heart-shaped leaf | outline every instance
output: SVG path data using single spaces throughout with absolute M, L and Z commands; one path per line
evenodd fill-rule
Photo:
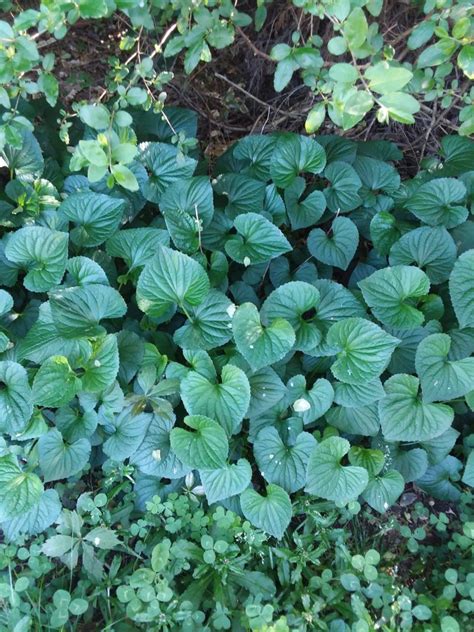
M 311 454 L 308 465 L 306 491 L 311 494 L 330 500 L 345 503 L 356 499 L 365 489 L 369 481 L 367 469 L 357 466 L 341 466 L 340 460 L 349 452 L 350 444 L 348 440 L 338 437 L 331 437 L 318 444 Z
M 56 429 L 50 429 L 47 434 L 42 435 L 39 440 L 38 445 L 39 461 L 45 482 L 48 482 L 72 476 L 80 472 L 88 463 L 91 450 L 91 443 L 85 438 L 79 439 L 69 444 L 64 441 L 60 432 Z
M 402 265 L 378 270 L 358 283 L 364 297 L 364 299 L 371 309 L 375 317 L 388 326 L 401 329 L 410 329 L 420 326 L 424 321 L 425 317 L 423 313 L 413 305 L 414 301 L 427 295 L 430 288 L 430 282 L 428 276 L 421 270 L 415 267 Z
M 173 428 L 170 436 L 172 449 L 176 455 L 184 464 L 196 469 L 209 470 L 219 469 L 225 465 L 228 455 L 229 447 L 226 433 L 217 422 L 205 416 L 198 415 L 184 417 L 184 423 L 194 431 L 189 431 L 182 428 Z
M 234 434 L 239 430 L 241 422 L 247 411 L 250 400 L 250 386 L 246 374 L 239 368 L 230 364 L 223 367 L 221 374 L 221 382 L 211 382 L 204 376 L 194 371 L 190 371 L 181 383 L 181 397 L 188 413 L 192 415 L 204 415 L 212 419 L 216 419 L 225 430 L 228 436 Z
M 231 497 L 241 493 L 249 486 L 252 473 L 250 463 L 245 459 L 239 459 L 237 463 L 233 464 L 226 464 L 223 468 L 212 470 L 200 470 L 200 476 L 208 502 L 211 504 Z
M 253 489 L 247 489 L 240 495 L 240 502 L 243 514 L 252 524 L 278 539 L 282 538 L 291 520 L 292 514 L 291 500 L 286 491 L 277 485 L 271 484 L 266 487 L 266 495 L 262 496 Z
M 285 236 L 277 227 L 264 217 L 255 213 L 250 212 L 237 216 L 233 222 L 238 234 L 228 238 L 225 245 L 225 249 L 227 253 L 233 260 L 246 266 L 262 263 L 279 256 L 284 253 L 291 251 L 292 248 Z
M 237 309 L 232 322 L 234 337 L 238 351 L 244 356 L 254 370 L 257 370 L 281 360 L 293 347 L 295 342 L 295 333 L 289 322 L 281 318 L 276 319 L 267 327 L 263 327 L 258 310 L 252 303 L 245 303 Z
M 292 184 L 296 177 L 303 173 L 319 174 L 324 168 L 326 163 L 326 156 L 323 147 L 316 142 L 308 137 L 282 134 L 278 139 L 273 154 L 271 164 L 271 176 L 276 185 L 280 187 L 285 188 Z
M 337 360 L 332 365 L 331 370 L 335 377 L 341 381 L 351 384 L 361 384 L 374 379 L 379 376 L 388 365 L 392 353 L 400 340 L 392 336 L 373 323 L 361 318 L 348 318 L 336 323 L 329 329 L 327 337 L 327 344 L 335 350 Z
M 268 427 L 261 430 L 257 436 L 253 448 L 256 461 L 263 477 L 270 483 L 278 484 L 289 493 L 293 493 L 303 487 L 306 481 L 306 472 L 310 453 L 316 445 L 316 441 L 312 435 L 306 432 L 300 433 L 297 437 L 294 445 L 285 445 L 275 427 Z
M 451 407 L 444 404 L 425 403 L 418 394 L 419 386 L 419 380 L 414 376 L 403 374 L 397 374 L 386 381 L 384 385 L 387 394 L 379 403 L 379 411 L 383 434 L 388 441 L 420 441 L 433 439 L 442 434 L 450 427 L 454 417 L 454 413 Z
M 459 324 L 461 328 L 470 327 L 474 327 L 474 248 L 460 255 L 454 266 L 449 281 L 449 288 L 451 299 Z
M 374 509 L 380 513 L 385 513 L 396 501 L 402 493 L 405 486 L 405 482 L 402 475 L 393 469 L 380 476 L 377 476 L 371 479 L 362 494 L 365 501 Z
M 449 360 L 448 356 L 451 345 L 451 338 L 446 334 L 432 334 L 421 341 L 417 349 L 415 361 L 416 369 L 420 379 L 423 393 L 423 400 L 428 403 L 436 401 L 451 400 L 464 396 L 471 390 L 474 382 L 474 356 L 457 360 Z
M 353 221 L 345 217 L 336 217 L 333 222 L 329 231 L 327 232 L 319 228 L 313 229 L 309 235 L 307 244 L 309 252 L 318 260 L 325 264 L 334 266 L 346 270 L 354 256 L 358 246 L 359 240 L 359 235 L 358 230 Z
M 0 361 L 0 425 L 2 429 L 12 435 L 21 432 L 31 417 L 33 410 L 33 405 L 31 389 L 29 385 L 27 373 L 25 369 L 18 363 L 9 361 Z

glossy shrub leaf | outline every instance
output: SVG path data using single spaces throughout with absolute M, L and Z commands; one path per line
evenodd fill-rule
M 366 469 L 358 466 L 341 466 L 340 460 L 349 452 L 350 446 L 348 441 L 339 437 L 331 437 L 318 444 L 311 454 L 308 464 L 306 490 L 310 494 L 338 502 L 345 503 L 356 499 L 361 494 L 368 484 L 368 474 Z
M 212 382 L 202 375 L 194 371 L 190 371 L 181 383 L 180 390 L 182 399 L 187 411 L 191 415 L 204 415 L 216 420 L 225 430 L 228 436 L 236 433 L 240 429 L 240 424 L 246 413 L 250 402 L 250 386 L 247 377 L 243 371 L 237 367 L 229 364 L 223 367 L 220 381 Z
M 423 313 L 412 304 L 417 300 L 428 294 L 430 287 L 430 280 L 423 271 L 413 266 L 396 266 L 380 269 L 358 283 L 366 302 L 375 317 L 388 326 L 401 329 L 410 329 L 421 325 L 425 318 Z
M 256 461 L 262 475 L 269 483 L 277 484 L 291 494 L 305 486 L 307 465 L 311 451 L 316 445 L 316 441 L 312 435 L 306 432 L 300 433 L 296 438 L 294 445 L 285 445 L 276 428 L 268 427 L 261 430 L 258 434 L 253 448 Z
M 258 309 L 252 303 L 244 303 L 237 310 L 232 322 L 234 337 L 237 348 L 255 371 L 270 365 L 280 360 L 292 349 L 295 342 L 295 333 L 289 322 L 281 318 L 274 319 L 268 327 L 262 325 Z
M 387 333 L 375 324 L 361 318 L 348 318 L 332 325 L 328 332 L 327 339 L 327 344 L 335 350 L 336 360 L 331 367 L 331 371 L 338 380 L 352 384 L 361 384 L 367 381 L 371 381 L 380 375 L 388 365 L 392 353 L 398 344 L 400 340 Z
M 250 484 L 252 472 L 249 462 L 245 459 L 239 459 L 237 463 L 227 464 L 218 469 L 212 470 L 200 470 L 200 476 L 208 502 L 212 504 L 221 500 L 227 499 L 242 493 Z
M 261 495 L 253 489 L 248 489 L 243 492 L 240 497 L 240 502 L 243 514 L 252 524 L 278 539 L 281 539 L 291 520 L 292 514 L 291 500 L 286 491 L 277 485 L 273 484 L 269 484 L 266 488 L 266 492 L 265 496 Z
M 415 361 L 416 369 L 421 383 L 424 402 L 449 401 L 463 396 L 471 390 L 474 378 L 474 357 L 468 357 L 458 360 L 448 360 L 451 343 L 449 335 L 440 333 L 431 335 L 422 340 L 417 348 Z
M 474 249 L 463 253 L 458 259 L 454 265 L 449 281 L 449 288 L 451 299 L 456 315 L 458 321 L 461 328 L 470 327 L 474 327 Z
M 25 287 L 32 292 L 44 292 L 49 290 L 60 283 L 65 271 L 67 258 L 68 244 L 68 234 L 47 228 L 39 226 L 29 226 L 20 229 L 9 237 L 5 250 L 5 254 L 8 260 L 27 270 L 27 273 L 23 280 Z
M 313 229 L 309 235 L 307 244 L 309 252 L 318 260 L 325 264 L 330 265 L 346 270 L 355 254 L 359 240 L 359 234 L 356 226 L 349 218 L 343 217 L 336 217 L 332 223 L 330 229 L 326 232 L 319 228 Z
M 208 292 L 210 284 L 206 273 L 201 265 L 186 255 L 174 250 L 164 247 L 160 247 L 155 257 L 144 267 L 137 284 L 137 302 L 140 309 L 151 316 L 160 317 L 169 312 L 171 316 L 178 305 L 186 309 L 194 307 L 200 304 Z
M 387 394 L 379 403 L 380 418 L 384 437 L 389 441 L 420 441 L 433 439 L 442 434 L 451 426 L 454 416 L 453 410 L 450 406 L 443 404 L 425 403 L 419 395 L 419 380 L 415 376 L 400 374 L 390 378 L 385 382 L 384 387 Z
M 246 213 L 235 218 L 234 225 L 238 234 L 227 239 L 225 246 L 226 253 L 234 260 L 246 266 L 253 265 L 260 263 L 265 262 L 291 250 L 291 246 L 280 230 L 265 218 L 255 213 Z
M 172 449 L 180 460 L 191 467 L 203 470 L 215 470 L 225 466 L 229 449 L 226 432 L 217 422 L 203 415 L 185 416 L 184 421 L 191 431 L 180 428 L 173 428 L 170 436 Z

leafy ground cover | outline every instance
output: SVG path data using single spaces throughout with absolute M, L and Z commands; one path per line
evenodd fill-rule
M 0 530 L 0 630 L 200 630 L 459 631 L 469 629 L 474 606 L 473 541 L 474 281 L 472 93 L 472 6 L 465 2 L 410 3 L 397 14 L 384 2 L 261 3 L 246 5 L 82 0 L 23 7 L 0 1 L 0 147 Z M 170 105 L 166 89 L 182 104 L 191 102 L 208 124 L 197 131 L 197 112 Z M 401 143 L 376 139 L 382 125 Z
M 329 517 L 315 509 L 318 520 L 332 524 L 360 510 L 360 502 L 382 516 L 399 500 L 407 484 L 449 503 L 457 503 L 474 476 L 469 425 L 472 415 L 474 292 L 471 207 L 472 141 L 454 136 L 443 138 L 441 156 L 432 158 L 415 178 L 402 181 L 394 165 L 402 156 L 394 145 L 384 141 L 358 142 L 326 135 L 315 139 L 289 133 L 244 137 L 220 157 L 210 177 L 192 141 L 197 117 L 187 110 L 171 109 L 164 114 L 133 112 L 138 144 L 130 134 L 128 112 L 84 105 L 71 132 L 79 139 L 64 178 L 60 153 L 24 131 L 20 150 L 6 146 L 2 155 L 8 173 L 2 210 L 2 343 L 0 407 L 5 436 L 0 464 L 1 525 L 14 556 L 26 536 L 44 534 L 33 549 L 43 572 L 58 572 L 47 558 L 59 558 L 72 570 L 78 565 L 95 586 L 105 580 L 101 552 L 125 548 L 135 570 L 137 535 L 149 533 L 150 512 L 178 511 L 182 503 L 206 525 L 217 516 L 235 525 L 234 542 L 243 529 L 262 542 L 284 539 L 290 525 L 314 540 L 310 507 L 334 507 Z M 159 573 L 168 548 L 177 554 L 172 569 L 191 570 L 198 582 L 183 581 L 183 602 L 196 607 L 212 577 L 189 562 L 211 564 L 232 545 L 212 535 L 215 527 L 179 552 L 179 543 L 159 538 L 157 554 L 144 547 L 152 567 L 115 593 L 127 618 L 138 621 L 154 620 L 176 592 Z M 72 585 L 53 599 L 53 627 L 85 612 L 84 596 L 72 597 Z M 224 589 L 216 579 L 213 590 L 224 590 L 218 611 L 198 610 L 196 625 L 224 627 L 238 589 Z M 370 629 L 359 580 L 352 572 L 343 573 L 357 630 Z M 428 602 L 401 608 L 405 628 L 435 616 Z M 10 615 L 29 625 L 44 612 L 24 614 L 12 594 Z M 274 602 L 248 610 L 262 624 L 273 619 Z M 345 556 L 350 567 L 363 572 L 378 556 L 366 550 L 368 561 Z M 327 619 L 333 630 L 344 624 L 344 598 Z M 471 548 L 469 518 L 460 529 L 462 555 Z M 423 531 L 400 530 L 414 552 Z M 271 598 L 274 581 L 264 577 L 259 604 Z M 95 498 L 87 492 L 87 479 L 96 488 L 116 486 Z M 284 559 L 284 552 L 271 541 L 265 554 Z M 469 590 L 463 587 L 461 612 L 470 613 Z M 197 508 L 194 497 L 203 497 L 211 508 L 208 514 Z M 340 563 L 317 538 L 315 548 L 330 553 L 329 566 Z M 185 488 L 192 502 L 173 494 Z M 343 542 L 351 537 L 349 529 L 339 532 Z M 170 143 L 170 134 L 182 139 L 178 145 Z M 87 167 L 88 177 L 73 173 Z M 130 503 L 130 480 L 136 499 Z M 117 615 L 108 612 L 107 626 Z M 378 588 L 376 604 L 384 602 Z

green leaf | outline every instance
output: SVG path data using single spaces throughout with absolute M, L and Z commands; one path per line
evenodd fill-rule
M 48 482 L 70 477 L 81 472 L 88 462 L 91 450 L 91 443 L 85 438 L 79 439 L 71 443 L 64 442 L 62 435 L 57 429 L 50 429 L 48 433 L 40 437 L 38 444 L 39 463 L 45 482 Z
M 9 236 L 5 250 L 5 254 L 8 260 L 17 264 L 21 267 L 26 269 L 27 273 L 23 280 L 24 286 L 32 292 L 44 292 L 49 290 L 60 283 L 65 271 L 68 253 L 68 234 L 38 226 L 27 226 L 18 230 Z
M 457 45 L 456 41 L 447 38 L 443 38 L 432 45 L 424 49 L 419 56 L 416 64 L 418 68 L 424 68 L 434 66 L 438 66 L 450 60 L 452 55 L 456 49 Z
M 461 328 L 474 327 L 474 248 L 463 253 L 457 260 L 452 270 L 449 280 L 449 288 L 451 300 L 458 321 Z
M 170 217 L 178 213 L 184 213 L 190 216 L 195 222 L 200 220 L 202 228 L 206 228 L 211 222 L 214 212 L 213 194 L 211 184 L 208 178 L 200 176 L 181 181 L 177 181 L 166 189 L 163 194 L 160 201 L 160 210 L 163 214 L 167 223 Z
M 457 65 L 470 80 L 474 80 L 474 45 L 468 44 L 462 47 L 457 60 Z
M 460 471 L 462 468 L 462 464 L 459 460 L 452 456 L 447 456 L 443 461 L 428 468 L 423 477 L 417 480 L 417 486 L 433 497 L 443 500 L 454 502 L 458 502 L 461 494 L 457 486 L 454 485 L 451 479 L 455 481 L 459 480 Z
M 362 301 L 358 301 L 350 291 L 338 283 L 325 279 L 314 280 L 313 285 L 320 291 L 320 300 L 314 322 L 320 327 L 323 332 L 327 332 L 330 326 L 336 321 L 354 316 L 361 317 L 365 316 L 365 310 L 363 306 Z
M 369 67 L 365 72 L 365 77 L 368 81 L 369 88 L 374 91 L 383 95 L 388 93 L 397 92 L 403 88 L 413 77 L 413 73 L 409 70 L 403 67 L 399 67 L 391 66 L 387 61 L 383 61 Z
M 427 295 L 430 288 L 430 281 L 426 274 L 416 267 L 402 265 L 380 269 L 358 283 L 365 300 L 375 317 L 388 326 L 401 329 L 410 329 L 420 326 L 425 320 L 424 314 L 414 306 L 415 300 Z
M 61 289 L 50 294 L 50 303 L 52 318 L 58 332 L 66 338 L 70 338 L 98 336 L 106 332 L 104 327 L 99 324 L 101 320 L 118 318 L 124 315 L 127 309 L 125 302 L 117 290 L 108 286 L 98 285 L 91 285 L 87 286 Z
M 371 110 L 374 104 L 373 98 L 371 94 L 364 90 L 358 90 L 355 87 L 346 94 L 346 97 L 342 103 L 342 126 L 345 131 L 352 128 L 364 118 L 365 114 Z
M 380 425 L 377 404 L 373 403 L 366 406 L 356 407 L 350 407 L 336 406 L 332 407 L 327 411 L 326 416 L 328 423 L 343 432 L 349 434 L 365 436 L 375 436 L 379 433 Z
M 357 173 L 352 166 L 340 160 L 329 162 L 324 172 L 324 178 L 328 180 L 329 186 L 323 191 L 326 198 L 328 207 L 333 213 L 342 212 L 347 212 L 354 209 L 362 203 L 361 199 L 358 195 L 362 183 Z
M 358 446 L 351 446 L 348 456 L 350 464 L 353 465 L 362 467 L 366 469 L 370 477 L 377 476 L 383 468 L 385 461 L 384 453 L 380 450 L 376 449 L 363 448 Z
M 324 121 L 326 114 L 326 108 L 324 103 L 320 102 L 315 105 L 308 113 L 305 123 L 305 130 L 307 134 L 313 134 L 320 128 Z
M 348 318 L 332 325 L 328 332 L 327 339 L 327 344 L 335 350 L 337 357 L 330 370 L 338 380 L 352 384 L 361 384 L 374 379 L 380 375 L 388 365 L 392 352 L 400 341 L 387 333 L 375 324 L 361 318 Z
M 21 144 L 19 148 L 7 143 L 0 151 L 0 155 L 3 159 L 10 172 L 15 174 L 15 177 L 21 180 L 31 178 L 38 178 L 42 175 L 44 168 L 44 162 L 40 145 L 34 136 L 30 131 L 24 131 L 20 132 Z
M 285 191 L 285 203 L 292 230 L 296 230 L 314 225 L 320 219 L 324 212 L 326 207 L 326 200 L 323 192 L 316 190 L 303 197 L 306 186 L 304 179 L 298 177 L 293 182 Z
M 225 249 L 227 253 L 233 260 L 246 266 L 262 263 L 279 256 L 284 253 L 292 250 L 291 246 L 280 230 L 273 224 L 262 216 L 255 213 L 246 213 L 235 218 L 234 225 L 238 234 L 227 239 L 225 245 Z
M 229 364 L 223 367 L 221 374 L 221 382 L 213 383 L 204 376 L 191 370 L 181 383 L 180 390 L 182 400 L 187 411 L 191 415 L 202 415 L 217 420 L 229 436 L 238 432 L 241 423 L 247 411 L 250 400 L 250 386 L 247 377 L 243 371 L 237 367 Z
M 84 540 L 91 542 L 95 547 L 105 550 L 109 550 L 113 548 L 121 543 L 114 531 L 108 528 L 104 527 L 95 527 L 84 536 Z
M 13 307 L 13 299 L 9 293 L 4 290 L 0 290 L 0 316 L 3 316 L 10 311 Z
M 400 187 L 400 176 L 394 167 L 389 163 L 364 155 L 358 155 L 353 165 L 363 184 L 365 186 L 372 191 L 378 192 L 383 191 L 389 194 L 398 191 Z
M 184 417 L 184 423 L 191 428 L 193 432 L 180 428 L 173 428 L 170 436 L 172 449 L 180 460 L 191 467 L 203 470 L 215 470 L 224 466 L 228 456 L 229 447 L 226 433 L 218 423 L 205 416 L 197 415 Z
M 218 176 L 214 189 L 217 194 L 227 198 L 227 203 L 225 206 L 225 212 L 228 217 L 235 219 L 238 215 L 262 209 L 264 205 L 265 191 L 265 183 L 261 181 L 239 173 L 228 173 Z M 238 151 L 234 152 L 238 155 Z
M 326 162 L 325 152 L 322 146 L 315 141 L 309 138 L 292 134 L 282 134 L 278 139 L 275 148 L 271 165 L 271 176 L 274 182 L 278 187 L 285 188 L 289 186 L 299 174 L 306 173 L 318 174 L 324 169 Z
M 309 424 L 326 414 L 332 403 L 334 398 L 334 392 L 331 383 L 323 378 L 318 378 L 309 390 L 306 385 L 306 378 L 302 375 L 296 375 L 289 380 L 288 385 L 288 394 L 291 401 L 295 417 L 301 417 L 304 424 Z
M 401 474 L 393 469 L 380 476 L 377 476 L 370 480 L 366 488 L 362 494 L 363 499 L 374 509 L 380 513 L 385 513 L 397 500 L 404 490 L 405 482 Z
M 232 308 L 232 303 L 224 294 L 215 290 L 211 290 L 204 299 L 200 305 L 190 310 L 190 319 L 180 328 L 174 333 L 174 341 L 184 349 L 198 349 L 209 350 L 225 344 L 231 339 L 232 335 L 230 311 Z
M 348 441 L 339 437 L 331 437 L 318 444 L 311 454 L 308 465 L 306 491 L 311 494 L 330 500 L 346 503 L 352 500 L 356 500 L 366 487 L 369 481 L 367 470 L 358 466 L 341 466 L 340 460 L 349 452 L 350 446 Z
M 424 475 L 428 467 L 428 458 L 427 453 L 424 449 L 418 448 L 407 450 L 403 450 L 399 448 L 398 444 L 391 444 L 389 447 L 390 458 L 392 459 L 391 464 L 393 468 L 400 472 L 406 483 L 415 481 Z
M 98 284 L 109 285 L 109 282 L 104 270 L 98 263 L 87 257 L 79 256 L 68 259 L 66 269 L 69 273 L 66 280 L 68 286 L 84 286 L 97 283 Z
M 375 214 L 370 222 L 370 237 L 373 243 L 375 249 L 379 254 L 384 255 L 388 254 L 392 246 L 400 237 L 401 233 L 396 219 L 391 213 L 384 211 L 380 211 Z
M 201 265 L 186 255 L 174 250 L 161 246 L 156 255 L 144 268 L 137 283 L 137 303 L 140 309 L 152 317 L 158 318 L 167 314 L 171 317 L 178 305 L 185 310 L 199 305 L 205 297 L 209 289 L 210 285 L 207 275 Z
M 259 432 L 253 446 L 255 459 L 262 475 L 269 483 L 277 484 L 289 493 L 295 492 L 303 487 L 306 481 L 306 472 L 310 453 L 317 443 L 313 436 L 307 432 L 303 432 L 298 435 L 294 445 L 285 445 L 275 427 L 266 427 Z
M 359 240 L 358 230 L 355 224 L 349 219 L 345 217 L 336 217 L 333 221 L 331 227 L 327 233 L 323 230 L 319 228 L 313 229 L 308 236 L 307 246 L 310 253 L 318 260 L 328 265 L 331 265 L 346 270 L 354 256 L 358 246 Z
M 442 227 L 420 227 L 405 234 L 391 247 L 389 261 L 392 266 L 413 264 L 425 271 L 432 284 L 438 285 L 448 279 L 456 258 L 456 245 L 453 239 L 446 229 Z
M 249 462 L 245 459 L 239 459 L 237 463 L 233 464 L 226 464 L 221 468 L 213 470 L 200 470 L 200 477 L 208 503 L 212 504 L 222 500 L 228 499 L 241 493 L 249 486 L 251 480 L 252 472 Z
M 138 181 L 131 169 L 122 164 L 116 164 L 111 167 L 111 172 L 114 177 L 116 182 L 121 186 L 129 191 L 134 192 L 138 191 L 140 189 Z
M 189 178 L 193 175 L 197 162 L 195 159 L 185 156 L 179 151 L 177 147 L 166 143 L 155 143 L 143 143 L 139 145 L 140 155 L 140 160 L 150 173 L 150 176 L 142 191 L 147 200 L 155 203 L 159 202 L 164 191 L 174 182 Z
M 278 318 L 282 318 L 289 322 L 295 331 L 296 336 L 295 349 L 309 353 L 320 343 L 322 336 L 320 329 L 314 322 L 320 298 L 320 292 L 312 285 L 302 281 L 293 281 L 280 286 L 269 295 L 261 309 L 261 316 L 262 322 L 266 327 Z
M 398 374 L 388 379 L 384 385 L 387 395 L 379 403 L 379 411 L 383 434 L 388 441 L 420 441 L 433 439 L 444 433 L 451 425 L 454 417 L 454 413 L 451 407 L 444 404 L 425 403 L 419 395 L 419 380 L 414 376 L 403 374 Z
M 151 414 L 147 413 L 136 413 L 129 405 L 114 416 L 110 424 L 107 424 L 106 431 L 111 434 L 104 443 L 103 448 L 104 452 L 113 460 L 118 462 L 130 457 L 137 449 L 143 440 L 146 434 L 152 418 Z
M 7 432 L 12 435 L 22 432 L 33 413 L 33 406 L 31 389 L 28 382 L 28 378 L 26 370 L 19 363 L 8 361 L 0 361 L 0 424 L 2 431 Z
M 471 390 L 474 378 L 474 357 L 465 358 L 458 360 L 449 360 L 448 356 L 451 345 L 451 338 L 446 334 L 432 334 L 421 341 L 416 352 L 415 364 L 422 388 L 424 401 L 429 403 L 434 401 L 451 400 L 462 397 Z
M 468 216 L 468 211 L 466 207 L 462 205 L 466 197 L 466 188 L 462 181 L 451 178 L 439 178 L 422 184 L 410 198 L 406 201 L 406 207 L 419 219 L 423 222 L 432 226 L 443 225 L 447 228 L 453 228 L 464 222 Z
M 365 382 L 361 384 L 349 384 L 341 382 L 337 382 L 333 384 L 334 392 L 334 399 L 335 403 L 348 408 L 365 406 L 374 403 L 386 395 L 380 379 L 377 378 L 370 382 Z
M 116 378 L 119 370 L 119 353 L 116 336 L 111 334 L 97 340 L 92 343 L 92 353 L 83 366 L 84 372 L 81 376 L 82 389 L 91 393 L 105 391 L 108 387 L 112 385 Z
M 295 333 L 291 325 L 285 319 L 277 318 L 267 328 L 262 325 L 258 309 L 252 303 L 245 303 L 237 309 L 232 324 L 235 342 L 238 350 L 250 364 L 253 370 L 257 370 L 281 360 L 293 347 L 295 342 Z
M 83 123 L 96 130 L 103 130 L 109 128 L 110 118 L 110 114 L 106 107 L 100 104 L 90 104 L 84 105 L 79 109 L 79 117 Z
M 130 271 L 137 269 L 142 267 L 152 260 L 161 246 L 169 246 L 169 236 L 165 230 L 150 227 L 148 228 L 136 228 L 120 230 L 107 240 L 106 245 L 107 254 L 113 257 L 119 257 L 125 261 Z
M 251 418 L 256 417 L 271 408 L 276 404 L 284 397 L 286 389 L 280 378 L 273 369 L 266 367 L 259 370 L 248 377 L 250 386 L 251 396 L 249 407 L 246 415 Z
M 54 489 L 47 489 L 41 495 L 39 501 L 26 511 L 21 514 L 7 520 L 1 523 L 1 527 L 7 539 L 12 541 L 17 539 L 19 535 L 24 534 L 29 536 L 36 535 L 44 531 L 58 519 L 62 506 L 58 494 Z
M 462 479 L 462 482 L 474 488 L 474 451 L 471 451 L 466 462 L 466 463 Z
M 45 407 L 58 407 L 67 404 L 81 389 L 81 381 L 76 375 L 72 369 L 66 357 L 57 355 L 49 358 L 43 363 L 36 374 L 33 382 L 32 393 L 33 401 L 38 405 Z
M 343 33 L 349 47 L 352 51 L 362 46 L 367 38 L 368 32 L 368 24 L 363 10 L 359 7 L 355 7 L 344 22 L 343 27 Z
M 247 489 L 240 495 L 240 502 L 243 514 L 252 524 L 278 539 L 282 538 L 286 529 L 289 525 L 292 517 L 292 510 L 291 501 L 286 491 L 277 485 L 271 484 L 266 487 L 266 496 L 261 495 L 252 489 Z
M 411 124 L 415 122 L 413 115 L 420 110 L 420 103 L 411 95 L 404 92 L 394 92 L 383 95 L 377 102 L 382 106 L 381 110 L 383 118 L 385 118 L 384 108 L 391 119 L 406 124 Z
M 71 230 L 71 241 L 79 247 L 95 247 L 105 242 L 119 227 L 125 208 L 125 201 L 100 193 L 78 192 L 70 195 L 64 200 L 59 208 L 59 212 L 68 220 L 77 226 Z
M 0 522 L 10 520 L 27 512 L 39 503 L 43 490 L 43 484 L 36 474 L 29 472 L 23 472 L 18 465 L 16 457 L 12 455 L 0 456 Z
M 137 466 L 144 474 L 158 478 L 163 477 L 174 479 L 183 477 L 190 471 L 189 467 L 183 464 L 171 450 L 170 434 L 175 422 L 175 416 L 169 403 L 161 400 L 159 410 L 155 410 L 147 427 L 143 437 L 136 450 L 132 455 L 130 461 Z

